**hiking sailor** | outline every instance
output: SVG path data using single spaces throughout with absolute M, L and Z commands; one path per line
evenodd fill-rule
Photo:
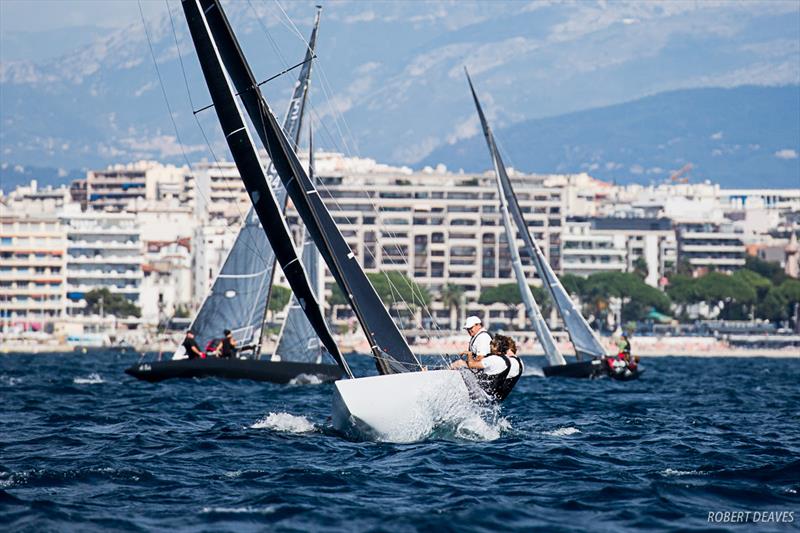
M 491 353 L 491 346 L 492 336 L 488 331 L 484 329 L 480 318 L 474 315 L 468 317 L 464 322 L 463 327 L 471 337 L 468 345 L 468 349 L 460 354 L 461 356 L 472 354 L 480 358 Z
M 497 398 L 501 401 L 505 399 L 512 390 L 523 374 L 524 366 L 521 359 L 517 355 L 517 345 L 513 338 L 501 335 L 494 336 L 492 344 L 492 353 L 504 354 L 509 358 L 510 368 L 505 380 L 500 385 L 497 391 Z
M 505 355 L 509 350 L 510 338 L 499 335 L 490 342 L 490 353 L 481 357 L 475 355 L 471 352 L 467 352 L 467 360 L 458 360 L 451 364 L 452 369 L 468 368 L 474 372 L 482 389 L 492 400 L 501 401 L 508 395 L 521 374 L 522 368 L 521 364 L 512 363 L 513 356 Z M 516 371 L 509 379 L 512 368 Z

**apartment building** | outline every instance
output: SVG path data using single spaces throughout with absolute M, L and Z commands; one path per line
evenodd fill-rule
M 625 270 L 629 272 L 636 269 L 637 263 L 641 259 L 645 262 L 647 270 L 645 282 L 654 287 L 658 286 L 661 279 L 677 267 L 677 241 L 671 219 L 665 218 L 616 218 L 600 217 L 590 219 L 593 234 L 611 236 L 617 239 L 622 239 L 625 247 Z
M 191 238 L 185 238 L 172 241 L 144 241 L 144 262 L 142 266 L 141 302 L 142 318 L 144 322 L 152 324 L 159 323 L 172 316 L 179 307 L 188 310 L 192 307 L 192 269 Z
M 317 171 L 321 181 L 318 190 L 351 248 L 368 272 L 399 270 L 436 293 L 449 283 L 461 286 L 465 292 L 468 310 L 482 313 L 484 309 L 476 303 L 482 288 L 514 281 L 507 239 L 498 211 L 498 196 L 494 178 L 490 175 L 453 174 L 442 171 L 413 172 L 409 169 L 389 167 L 365 160 L 358 160 L 356 165 L 347 166 L 324 156 L 317 157 Z M 527 221 L 533 233 L 556 270 L 561 268 L 561 242 L 564 223 L 564 199 L 562 188 L 545 188 L 542 177 L 514 173 L 511 177 Z M 437 321 L 449 325 L 450 311 L 434 298 L 433 308 Z M 524 270 L 533 284 L 537 282 L 535 268 L 526 256 Z M 291 208 L 288 217 L 291 223 L 299 219 Z M 521 238 L 516 234 L 515 245 L 522 248 Z M 329 275 L 326 283 L 334 283 Z
M 712 270 L 726 272 L 732 272 L 745 266 L 746 247 L 742 239 L 742 233 L 736 231 L 731 225 L 700 223 L 679 224 L 677 231 L 678 251 L 678 261 L 689 266 L 696 275 Z
M 122 211 L 138 200 L 163 200 L 180 197 L 184 189 L 185 174 L 189 171 L 186 167 L 177 167 L 173 165 L 165 165 L 152 161 L 140 161 L 134 163 L 113 165 L 103 170 L 94 170 L 87 173 L 84 194 L 76 184 L 75 193 L 79 196 L 85 194 L 86 202 L 85 209 L 112 211 Z
M 134 215 L 118 213 L 106 213 L 94 211 L 64 213 L 60 219 L 65 228 L 67 249 L 66 262 L 66 306 L 67 314 L 72 315 L 83 314 L 86 305 L 85 294 L 93 289 L 107 288 L 110 292 L 122 295 L 140 307 L 143 303 L 140 298 L 142 279 L 143 250 L 139 227 Z
M 618 234 L 603 234 L 593 231 L 591 222 L 581 219 L 567 221 L 565 229 L 562 235 L 562 273 L 566 273 L 584 276 L 602 272 L 626 272 L 628 262 L 625 236 Z
M 250 206 L 250 200 L 240 178 L 235 162 L 221 162 L 203 162 L 193 165 L 191 174 L 194 182 L 194 199 L 196 216 L 202 221 L 207 221 L 219 218 L 231 221 L 244 218 Z
M 192 302 L 196 307 L 201 304 L 223 264 L 235 240 L 241 224 L 235 223 L 230 225 L 223 219 L 217 219 L 207 224 L 196 226 L 191 242 L 192 254 L 191 270 L 192 274 Z
M 3 208 L 0 212 L 0 331 L 50 331 L 54 321 L 63 316 L 65 290 L 65 258 L 66 244 L 65 233 L 58 219 L 54 216 L 24 212 L 14 212 Z

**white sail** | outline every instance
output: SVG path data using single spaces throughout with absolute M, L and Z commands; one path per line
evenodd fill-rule
M 512 265 L 521 296 L 533 328 L 544 350 L 549 365 L 563 365 L 567 363 L 559 350 L 528 284 L 523 269 L 515 238 L 516 232 L 512 225 L 507 203 L 502 191 L 502 186 L 498 177 L 497 184 L 503 223 L 505 228 L 512 261 Z M 527 231 L 527 228 L 520 228 L 520 231 Z M 496 168 L 498 163 L 494 157 Z

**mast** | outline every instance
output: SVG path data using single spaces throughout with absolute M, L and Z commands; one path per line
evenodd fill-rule
M 507 241 L 511 255 L 516 281 L 529 318 L 540 342 L 550 365 L 565 365 L 566 361 L 557 346 L 537 304 L 525 277 L 521 260 L 516 243 L 516 232 L 513 227 L 509 213 L 509 207 L 499 177 L 501 173 L 505 174 L 505 168 L 497 150 L 494 139 L 472 85 L 468 72 L 467 77 L 472 90 L 475 102 L 494 167 L 502 218 L 507 237 Z M 520 233 L 526 232 L 527 226 L 519 227 Z
M 526 251 L 532 259 L 544 284 L 548 289 L 563 320 L 579 360 L 585 355 L 592 357 L 599 357 L 605 355 L 605 351 L 594 333 L 573 302 L 553 271 L 535 240 L 525 220 L 517 198 L 495 143 L 493 135 L 478 100 L 472 81 L 467 72 L 467 77 L 487 142 L 490 146 L 495 164 L 496 175 L 509 208 L 522 236 Z
M 355 255 L 348 245 L 284 135 L 260 90 L 218 0 L 200 0 L 226 70 L 240 95 L 255 128 L 294 205 L 332 274 L 346 297 L 368 339 L 379 373 L 386 374 L 420 370 L 421 366 L 367 278 Z
M 274 278 L 276 259 L 254 209 L 250 207 L 232 247 L 193 321 L 191 327 L 202 344 L 220 335 L 223 327 L 229 328 L 240 347 L 252 347 L 254 356 L 258 357 Z M 311 62 L 314 53 L 320 17 L 318 10 L 303 64 L 284 118 L 283 129 L 295 147 L 299 141 L 310 82 Z M 286 192 L 274 169 L 270 166 L 268 177 L 280 206 L 285 209 L 287 198 Z
M 258 154 L 221 63 L 218 51 L 211 37 L 204 17 L 197 0 L 183 0 L 182 5 L 203 72 L 223 133 L 262 226 L 278 261 L 293 291 L 302 305 L 310 322 L 323 343 L 339 365 L 348 375 L 352 375 L 327 326 L 313 290 L 310 286 L 301 262 L 293 245 L 291 235 L 283 216 L 282 210 L 269 186 Z M 288 140 L 282 136 L 283 141 L 288 144 Z

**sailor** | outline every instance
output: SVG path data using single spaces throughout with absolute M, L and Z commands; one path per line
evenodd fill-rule
M 631 344 L 627 333 L 623 331 L 622 335 L 622 339 L 620 343 L 620 353 L 626 361 L 626 362 L 631 363 Z
M 234 357 L 237 345 L 235 339 L 234 339 L 230 330 L 226 329 L 224 332 L 224 337 L 221 341 L 217 348 L 217 352 L 219 357 L 226 358 L 230 358 Z
M 491 353 L 491 346 L 492 336 L 488 331 L 484 329 L 480 318 L 474 315 L 466 318 L 463 327 L 471 337 L 468 345 L 468 349 L 459 355 L 467 355 L 471 354 L 476 357 L 481 358 Z
M 186 334 L 185 338 L 182 344 L 185 350 L 186 355 L 189 359 L 202 358 L 204 355 L 200 349 L 195 339 L 194 333 L 190 329 Z
M 497 339 L 497 351 L 504 354 L 508 357 L 510 364 L 509 372 L 504 381 L 500 386 L 497 393 L 498 400 L 503 401 L 513 389 L 523 374 L 524 368 L 522 361 L 517 354 L 517 345 L 513 338 L 505 336 L 498 335 L 493 339 L 493 343 Z M 493 354 L 495 349 L 493 345 Z
M 490 352 L 484 356 L 478 357 L 472 352 L 467 352 L 467 361 L 459 359 L 450 365 L 452 369 L 468 368 L 474 372 L 482 389 L 493 400 L 501 401 L 510 392 L 510 388 L 506 391 L 505 383 L 512 366 L 510 359 L 505 353 L 508 348 L 507 337 L 499 336 L 490 342 Z

